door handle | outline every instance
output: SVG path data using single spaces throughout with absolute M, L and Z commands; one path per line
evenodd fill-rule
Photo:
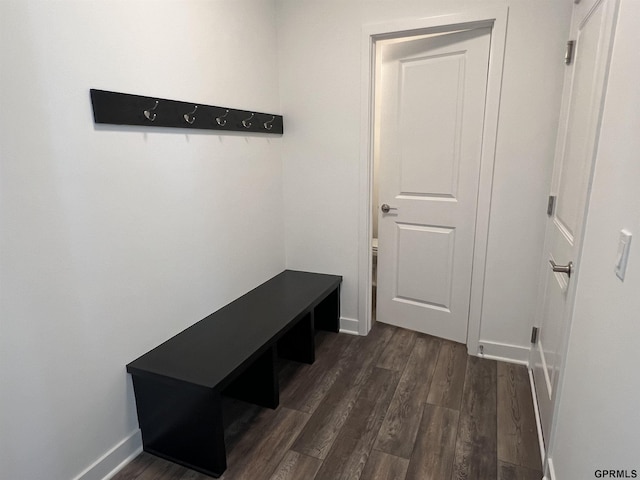
M 386 203 L 381 205 L 381 211 L 386 214 L 390 212 L 392 210 L 397 210 L 397 208 L 395 207 L 391 207 L 387 204 Z
M 573 262 L 570 261 L 567 265 L 560 265 L 556 264 L 554 260 L 549 260 L 550 263 L 552 267 L 553 272 L 562 273 L 566 274 L 569 278 L 570 277 L 573 269 Z

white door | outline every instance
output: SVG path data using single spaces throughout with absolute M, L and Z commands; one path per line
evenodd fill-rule
M 491 29 L 483 27 L 474 29 L 427 36 L 422 38 L 382 45 L 380 75 L 377 90 L 376 118 L 379 128 L 377 151 L 379 158 L 379 186 L 377 320 L 466 344 L 469 309 L 474 238 Z M 385 204 L 391 207 L 387 214 L 379 208 Z
M 563 358 L 574 299 L 575 285 L 587 201 L 597 143 L 597 134 L 600 120 L 615 10 L 615 0 L 584 0 L 574 8 L 571 38 L 575 38 L 574 59 L 566 76 L 552 187 L 552 192 L 556 197 L 555 208 L 548 220 L 541 274 L 541 295 L 536 321 L 539 328 L 539 338 L 531 353 L 530 365 L 532 366 L 543 433 L 547 447 L 552 423 L 553 410 L 558 388 L 558 378 Z M 573 263 L 571 275 L 553 270 L 551 261 L 562 267 Z

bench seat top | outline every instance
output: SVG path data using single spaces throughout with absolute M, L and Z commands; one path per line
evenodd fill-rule
M 341 276 L 286 270 L 241 297 L 189 327 L 126 366 L 130 374 L 163 377 L 168 381 L 181 381 L 213 389 L 232 372 L 256 353 L 268 347 L 297 320 L 312 309 L 338 287 L 342 280 Z

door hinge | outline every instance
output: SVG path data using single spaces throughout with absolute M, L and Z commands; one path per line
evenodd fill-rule
M 555 207 L 557 197 L 554 195 L 550 195 L 548 198 L 547 214 L 550 218 L 554 213 Z
M 539 328 L 537 327 L 532 327 L 531 339 L 531 343 L 534 344 L 536 344 L 538 340 L 539 332 Z
M 573 40 L 567 41 L 566 48 L 564 62 L 566 65 L 570 65 L 572 62 L 575 49 L 575 43 L 577 43 Z

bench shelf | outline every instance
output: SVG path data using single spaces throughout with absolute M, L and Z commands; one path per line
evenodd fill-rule
M 315 361 L 315 330 L 339 331 L 341 276 L 286 270 L 214 313 L 203 319 L 127 365 L 127 371 L 132 375 L 139 423 L 145 451 L 214 477 L 219 477 L 226 468 L 226 457 L 221 396 L 229 396 L 270 408 L 276 408 L 280 400 L 276 365 L 277 357 L 308 363 Z

